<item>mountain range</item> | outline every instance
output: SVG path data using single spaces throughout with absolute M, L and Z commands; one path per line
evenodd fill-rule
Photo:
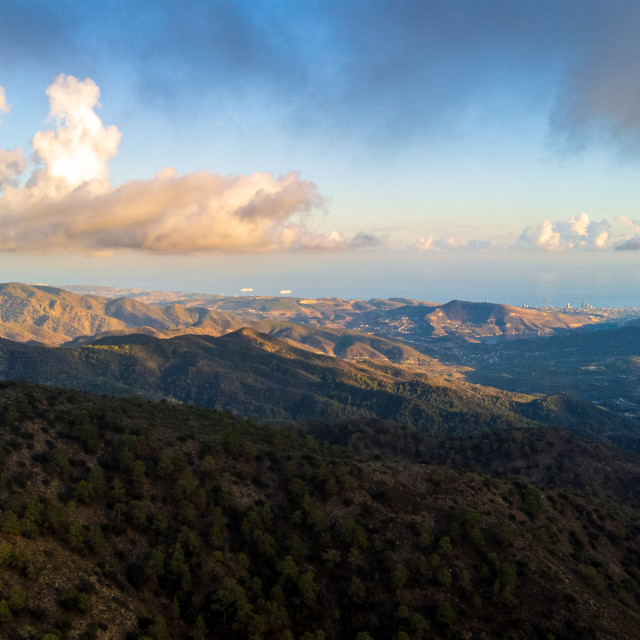
M 550 640 L 640 638 L 640 525 L 640 432 L 631 405 L 637 392 L 640 328 L 635 321 L 617 327 L 597 316 L 542 312 L 486 303 L 449 302 L 443 305 L 403 299 L 359 301 L 221 297 L 143 292 L 113 298 L 37 285 L 0 284 L 0 379 L 0 433 L 0 634 L 26 640 L 96 639 L 287 640 L 502 638 Z
M 151 398 L 169 398 L 184 403 L 217 408 L 270 420 L 332 420 L 347 416 L 374 417 L 415 426 L 432 433 L 463 433 L 489 427 L 534 423 L 561 426 L 588 437 L 604 439 L 635 449 L 640 445 L 634 422 L 607 412 L 590 403 L 566 395 L 565 385 L 546 386 L 543 397 L 532 396 L 528 385 L 508 391 L 499 389 L 501 380 L 491 376 L 492 369 L 443 362 L 419 351 L 409 343 L 357 331 L 270 319 L 267 312 L 275 305 L 272 299 L 231 299 L 236 304 L 252 301 L 252 308 L 263 306 L 263 318 L 248 320 L 244 315 L 172 303 L 161 307 L 127 297 L 111 299 L 97 296 L 74 294 L 50 287 L 11 284 L 0 286 L 0 325 L 27 334 L 53 335 L 60 348 L 5 340 L 0 343 L 0 376 L 119 395 L 139 394 Z M 449 322 L 472 323 L 481 331 L 514 314 L 508 306 L 453 302 L 439 306 L 405 304 L 407 300 L 377 301 L 356 304 L 333 300 L 332 305 L 367 315 L 375 302 L 378 313 L 405 314 L 408 309 L 439 314 Z M 477 362 L 482 362 L 481 352 L 492 363 L 498 347 L 464 340 L 467 354 L 474 353 Z M 500 342 L 501 349 L 543 344 L 543 337 L 533 340 Z M 558 331 L 566 332 L 564 315 L 548 314 Z M 477 382 L 491 378 L 492 387 L 468 384 L 465 379 Z M 452 329 L 452 340 L 458 345 L 464 332 Z M 299 300 L 281 299 L 282 306 L 301 305 Z M 597 340 L 596 334 L 585 333 L 581 340 Z M 570 339 L 559 335 L 554 340 Z
M 183 334 L 222 335 L 246 326 L 271 334 L 303 348 L 352 360 L 375 359 L 398 363 L 437 367 L 437 363 L 420 353 L 414 347 L 434 338 L 447 337 L 476 342 L 481 338 L 549 334 L 603 323 L 597 315 L 571 315 L 555 312 L 544 312 L 495 304 L 454 301 L 442 305 L 405 299 L 359 301 L 334 299 L 313 299 L 203 296 L 193 297 L 176 296 L 183 304 L 179 304 L 166 293 L 110 298 L 94 295 L 82 295 L 46 285 L 0 284 L 0 337 L 22 342 L 34 341 L 49 345 L 82 344 L 96 336 L 142 333 L 164 338 Z M 140 299 L 154 300 L 154 304 L 148 304 Z
M 76 337 L 106 333 L 119 333 L 144 328 L 160 335 L 178 330 L 198 332 L 216 335 L 239 328 L 243 323 L 226 313 L 219 313 L 203 309 L 187 309 L 179 305 L 169 305 L 165 307 L 154 307 L 127 297 L 113 299 L 96 296 L 83 296 L 60 289 L 41 285 L 32 286 L 14 283 L 0 285 L 0 336 L 21 342 L 33 340 L 52 345 L 60 345 Z
M 240 315 L 246 319 L 278 319 L 303 324 L 314 324 L 325 327 L 358 330 L 388 337 L 416 340 L 452 335 L 472 340 L 498 336 L 536 336 L 603 323 L 603 318 L 596 313 L 573 313 L 517 307 L 486 302 L 479 303 L 454 300 L 443 304 L 403 298 L 360 300 L 348 300 L 337 298 L 308 298 L 253 296 L 227 296 L 162 292 L 133 292 L 124 289 L 112 291 L 107 287 L 70 287 L 77 292 L 99 292 L 131 295 L 138 300 L 161 306 L 168 303 L 227 312 Z
M 8 283 L 0 286 L 0 336 L 15 341 L 40 343 L 55 346 L 65 344 L 72 346 L 85 344 L 96 337 L 115 335 L 144 334 L 160 338 L 189 334 L 217 336 L 249 326 L 266 333 L 270 333 L 287 342 L 314 352 L 341 357 L 349 360 L 372 359 L 418 366 L 440 367 L 437 362 L 401 341 L 393 341 L 359 332 L 321 327 L 296 325 L 282 320 L 247 318 L 241 315 L 198 307 L 186 307 L 174 303 L 163 306 L 150 305 L 130 297 L 106 298 L 90 295 L 78 295 L 53 287 Z
M 48 347 L 0 340 L 0 376 L 121 396 L 138 394 L 153 399 L 167 398 L 183 403 L 228 410 L 243 416 L 253 415 L 262 420 L 334 420 L 349 417 L 374 417 L 419 428 L 428 433 L 441 434 L 469 433 L 481 430 L 537 424 L 560 426 L 586 437 L 608 440 L 632 449 L 640 449 L 640 442 L 635 423 L 570 396 L 552 395 L 539 398 L 471 384 L 405 367 L 370 360 L 351 362 L 298 348 L 271 336 L 246 328 L 219 337 L 184 335 L 169 339 L 161 339 L 141 334 L 102 337 L 80 347 Z

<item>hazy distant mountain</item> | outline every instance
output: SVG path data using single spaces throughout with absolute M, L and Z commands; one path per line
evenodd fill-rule
M 361 300 L 348 300 L 337 298 L 308 298 L 253 296 L 227 296 L 187 293 L 130 290 L 83 286 L 69 287 L 78 292 L 126 295 L 159 306 L 169 303 L 178 303 L 188 307 L 195 306 L 229 312 L 250 319 L 275 319 L 304 324 L 312 324 L 328 328 L 339 328 L 357 330 L 393 338 L 420 342 L 426 339 L 450 336 L 471 340 L 505 336 L 536 336 L 603 323 L 603 318 L 592 315 L 539 310 L 492 303 L 478 303 L 454 300 L 444 304 L 402 298 Z
M 276 336 L 290 343 L 314 352 L 341 357 L 350 360 L 370 359 L 435 369 L 441 369 L 439 363 L 403 343 L 348 330 L 322 328 L 315 325 L 295 325 L 265 313 L 250 317 L 233 314 L 223 310 L 183 306 L 175 303 L 159 306 L 150 305 L 130 297 L 106 298 L 93 295 L 79 295 L 52 287 L 11 283 L 0 286 L 0 336 L 15 341 L 36 341 L 51 345 L 68 344 L 72 346 L 86 344 L 96 337 L 141 333 L 159 338 L 167 338 L 185 334 L 193 334 L 218 336 L 248 326 Z M 351 307 L 373 309 L 372 304 L 351 302 Z M 266 306 L 270 307 L 275 300 L 285 307 L 289 305 L 288 299 L 274 299 Z M 398 302 L 380 301 L 381 306 L 394 306 Z
M 422 342 L 426 339 L 450 336 L 474 341 L 482 338 L 524 336 L 537 336 L 576 328 L 601 322 L 596 316 L 576 315 L 550 311 L 542 311 L 491 303 L 478 303 L 455 300 L 438 306 L 426 305 L 405 305 L 387 310 L 375 310 L 364 313 L 359 317 L 357 322 L 348 324 L 351 328 L 355 328 L 386 336 L 392 336 Z
M 594 316 L 568 314 L 555 311 L 542 311 L 499 304 L 467 302 L 456 300 L 443 304 L 404 299 L 358 301 L 334 299 L 306 299 L 255 297 L 239 298 L 215 298 L 208 301 L 199 300 L 208 308 L 227 311 L 247 317 L 274 318 L 285 318 L 296 323 L 311 323 L 327 327 L 351 329 L 382 335 L 386 337 L 420 341 L 426 338 L 434 338 L 450 335 L 474 340 L 480 338 L 500 336 L 535 336 L 600 323 L 601 319 Z

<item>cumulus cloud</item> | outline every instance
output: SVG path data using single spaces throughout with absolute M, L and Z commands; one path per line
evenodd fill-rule
M 616 217 L 622 224 L 633 229 L 637 233 L 632 237 L 630 237 L 619 243 L 615 248 L 616 250 L 627 251 L 640 251 L 640 221 L 636 220 L 632 220 L 625 216 L 620 215 Z
M 6 100 L 5 89 L 0 86 L 0 122 L 3 116 L 10 112 L 10 105 L 7 104 Z
M 374 235 L 362 232 L 357 232 L 354 236 L 343 241 L 349 248 L 360 249 L 376 248 L 384 244 L 384 239 Z
M 361 249 L 363 250 L 376 248 L 384 245 L 386 238 L 362 232 L 358 232 L 354 235 L 350 237 L 346 237 L 337 230 L 333 230 L 329 235 L 325 237 L 321 236 L 317 238 L 316 245 L 310 244 L 310 248 L 325 249 L 339 249 L 343 248 L 354 249 Z
M 616 250 L 625 251 L 640 251 L 640 234 L 626 240 L 620 244 L 615 247 Z
M 36 133 L 32 140 L 32 145 L 38 158 L 47 169 L 35 179 L 42 186 L 53 186 L 57 182 L 65 182 L 68 192 L 89 181 L 101 181 L 106 190 L 108 177 L 108 160 L 116 154 L 121 135 L 116 126 L 104 127 L 94 110 L 99 105 L 98 101 L 100 94 L 99 87 L 90 79 L 80 81 L 72 76 L 61 75 L 47 89 L 50 106 L 50 118 L 55 124 L 55 128 Z M 66 189 L 61 184 L 57 189 Z
M 489 241 L 479 240 L 470 240 L 457 238 L 456 236 L 452 235 L 435 239 L 432 237 L 422 238 L 414 244 L 414 248 L 423 251 L 442 251 L 462 249 L 475 250 L 486 250 L 491 248 L 493 244 Z
M 16 175 L 25 170 L 24 158 L 18 150 L 0 152 L 0 250 L 81 250 L 101 253 L 119 249 L 135 249 L 161 253 L 192 253 L 214 251 L 263 251 L 306 248 L 317 249 L 358 248 L 372 244 L 374 239 L 363 234 L 345 239 L 338 233 L 326 236 L 312 232 L 307 225 L 311 212 L 323 205 L 315 183 L 303 180 L 294 172 L 277 177 L 269 173 L 223 177 L 204 170 L 182 175 L 170 167 L 159 171 L 152 180 L 134 180 L 114 189 L 108 179 L 108 161 L 116 154 L 121 135 L 116 126 L 104 126 L 96 112 L 100 91 L 92 79 L 83 80 L 61 74 L 47 90 L 52 128 L 36 133 L 32 140 L 36 164 L 24 186 L 17 186 Z
M 17 182 L 17 176 L 25 170 L 26 164 L 23 152 L 19 147 L 12 150 L 0 149 L 0 192 L 5 185 L 15 185 Z M 10 105 L 7 104 L 5 92 L 4 88 L 0 86 L 0 123 L 3 116 L 10 112 Z
M 0 149 L 0 191 L 6 186 L 15 186 L 17 183 L 18 176 L 24 172 L 26 168 L 26 163 L 23 152 L 19 147 L 12 150 L 6 150 Z
M 572 217 L 569 221 L 552 223 L 548 218 L 535 227 L 526 227 L 515 244 L 514 248 L 535 250 L 556 251 L 580 249 L 604 249 L 611 248 L 614 242 L 611 232 L 611 224 L 605 219 L 599 221 L 591 220 L 587 214 L 583 212 L 578 215 Z
M 612 250 L 640 250 L 640 220 L 634 220 L 622 215 L 615 216 L 610 223 L 608 219 L 593 220 L 584 211 L 565 221 L 553 222 L 547 218 L 536 226 L 526 226 L 515 243 L 509 244 L 503 242 L 493 243 L 491 241 L 461 238 L 455 235 L 444 235 L 440 237 L 429 236 L 421 238 L 409 248 L 422 251 L 439 252 L 458 250 L 495 250 L 512 249 L 533 251 Z M 633 233 L 624 232 L 630 229 Z
M 617 220 L 626 226 L 633 228 L 636 232 L 640 232 L 640 221 L 636 220 L 632 220 L 625 216 L 621 215 L 617 216 Z

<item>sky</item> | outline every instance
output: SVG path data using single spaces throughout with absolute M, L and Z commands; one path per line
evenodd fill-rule
M 24 0 L 18 3 L 0 2 L 0 281 L 90 284 L 234 294 L 278 295 L 281 290 L 298 296 L 407 297 L 439 301 L 457 298 L 523 304 L 581 304 L 640 306 L 640 212 L 638 208 L 640 158 L 640 4 L 636 2 L 545 1 L 319 0 L 47 1 Z

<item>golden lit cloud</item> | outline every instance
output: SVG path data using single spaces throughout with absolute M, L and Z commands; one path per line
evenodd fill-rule
M 46 178 L 52 181 L 63 180 L 71 190 L 87 182 L 97 180 L 106 182 L 108 178 L 107 161 L 115 154 L 122 135 L 115 126 L 104 127 L 94 110 L 98 106 L 99 88 L 90 78 L 80 82 L 76 77 L 61 74 L 47 90 L 50 106 L 50 118 L 57 127 L 36 133 L 32 140 L 32 145 L 38 157 L 46 167 L 46 172 L 41 181 Z
M 249 175 L 221 176 L 204 170 L 182 175 L 170 167 L 159 171 L 152 180 L 132 180 L 115 189 L 108 181 L 108 161 L 116 154 L 121 135 L 116 126 L 104 126 L 96 112 L 100 91 L 92 79 L 81 80 L 61 74 L 47 90 L 52 128 L 36 133 L 31 142 L 37 163 L 24 186 L 18 186 L 16 176 L 26 169 L 20 150 L 0 152 L 0 250 L 89 251 L 98 254 L 120 249 L 135 249 L 160 253 L 178 253 L 265 251 L 296 249 L 340 249 L 374 243 L 375 239 L 360 233 L 349 239 L 336 233 L 328 236 L 313 233 L 307 225 L 312 211 L 323 205 L 315 183 L 303 180 L 294 172 L 281 176 L 260 172 Z M 0 110 L 8 108 L 2 91 Z

